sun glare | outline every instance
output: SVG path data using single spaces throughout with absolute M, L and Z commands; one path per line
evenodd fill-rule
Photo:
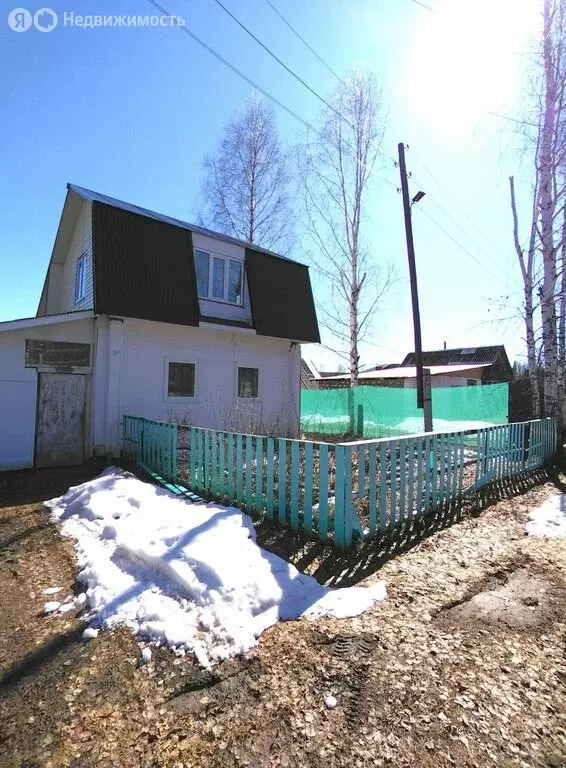
M 408 96 L 412 105 L 432 128 L 446 134 L 471 132 L 486 113 L 503 109 L 512 109 L 518 97 L 519 74 L 523 58 L 520 53 L 531 47 L 540 21 L 541 2 L 537 0 L 439 0 L 436 5 L 437 13 L 422 11 L 414 28 L 411 52 L 407 60 Z

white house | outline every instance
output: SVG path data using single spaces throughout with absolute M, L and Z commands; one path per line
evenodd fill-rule
M 283 435 L 298 435 L 300 390 L 300 343 L 320 340 L 307 266 L 225 236 L 71 185 L 69 185 L 36 317 L 0 323 L 0 469 L 79 463 L 92 455 L 119 454 L 123 414 L 223 429 Z

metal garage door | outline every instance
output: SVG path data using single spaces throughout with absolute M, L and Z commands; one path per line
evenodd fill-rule
M 36 381 L 0 381 L 0 469 L 33 467 L 36 405 Z

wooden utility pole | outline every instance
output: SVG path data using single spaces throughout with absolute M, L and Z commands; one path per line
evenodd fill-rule
M 411 208 L 412 202 L 409 195 L 405 156 L 405 148 L 402 142 L 398 144 L 399 162 L 407 247 L 411 291 L 414 334 L 417 399 L 417 407 L 424 410 L 424 422 L 425 432 L 432 431 L 432 418 L 430 394 L 425 398 L 423 383 L 423 365 L 421 329 L 415 257 L 412 225 Z

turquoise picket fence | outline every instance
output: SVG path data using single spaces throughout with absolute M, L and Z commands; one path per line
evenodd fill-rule
M 448 432 L 335 444 L 234 433 L 156 422 L 126 415 L 123 430 L 123 453 L 177 493 L 192 493 L 238 506 L 247 511 L 264 511 L 269 518 L 296 530 L 302 529 L 325 541 L 331 537 L 338 548 L 350 547 L 354 538 L 365 538 L 390 530 L 415 517 L 432 513 L 491 482 L 538 469 L 552 457 L 556 450 L 556 423 L 550 419 L 496 426 L 474 431 Z

